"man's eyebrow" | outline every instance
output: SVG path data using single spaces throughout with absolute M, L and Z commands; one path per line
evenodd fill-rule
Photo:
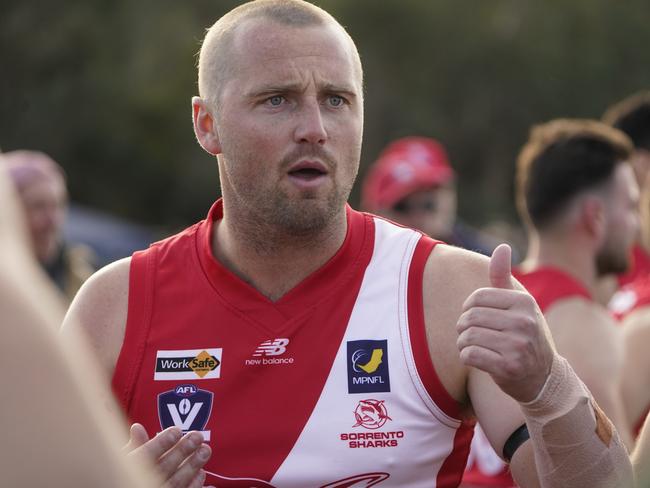
M 287 93 L 298 92 L 303 90 L 302 86 L 298 83 L 288 83 L 286 84 L 272 84 L 253 88 L 247 92 L 245 92 L 245 96 L 251 98 L 255 98 L 261 96 L 277 93 Z
M 352 86 L 344 85 L 340 85 L 332 83 L 328 83 L 322 86 L 322 91 L 327 93 L 336 94 L 343 94 L 351 98 L 357 98 L 357 92 Z
M 298 93 L 304 91 L 304 85 L 300 83 L 288 83 L 284 84 L 274 84 L 253 88 L 243 94 L 249 98 L 257 98 L 263 96 L 280 93 Z M 319 87 L 319 92 L 338 94 L 343 94 L 352 98 L 357 97 L 357 93 L 355 89 L 350 86 L 336 84 L 334 83 L 326 83 Z

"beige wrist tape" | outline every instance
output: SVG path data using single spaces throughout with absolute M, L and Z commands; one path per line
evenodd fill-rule
M 530 402 L 520 404 L 522 408 L 533 444 L 538 474 L 543 487 L 602 488 L 629 488 L 633 486 L 633 474 L 628 454 L 613 425 L 596 404 L 588 390 L 565 359 L 556 354 L 546 383 L 537 397 Z

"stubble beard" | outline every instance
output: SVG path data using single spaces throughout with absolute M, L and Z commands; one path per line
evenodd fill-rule
M 290 195 L 276 186 L 271 189 L 256 189 L 251 185 L 245 185 L 232 195 L 231 202 L 237 200 L 236 206 L 238 210 L 233 214 L 236 232 L 261 254 L 271 254 L 281 247 L 305 248 L 314 246 L 328 237 L 343 214 L 352 186 L 351 182 L 343 187 L 335 183 L 326 195 L 319 192 L 303 192 L 299 197 Z
M 617 247 L 611 243 L 607 243 L 609 244 L 596 255 L 596 268 L 598 276 L 602 276 L 612 274 L 618 274 L 626 272 L 629 268 L 629 254 L 624 247 Z
M 273 235 L 277 238 L 284 236 L 290 239 L 300 239 L 319 238 L 326 232 L 341 214 L 350 194 L 356 174 L 342 184 L 338 183 L 335 177 L 336 171 L 344 171 L 343 167 L 335 162 L 334 158 L 325 150 L 317 146 L 310 145 L 301 147 L 284 157 L 279 166 L 279 174 L 284 174 L 291 164 L 301 159 L 318 159 L 326 165 L 330 175 L 331 188 L 325 194 L 320 190 L 302 190 L 299 195 L 291 195 L 278 184 L 265 189 L 256 188 L 247 181 L 236 182 L 238 205 L 240 209 L 245 209 L 247 225 L 257 227 L 256 233 Z M 346 161 L 343 165 L 351 164 Z M 347 157 L 353 158 L 354 154 Z

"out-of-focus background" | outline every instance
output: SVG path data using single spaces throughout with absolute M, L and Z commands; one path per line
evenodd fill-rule
M 3 151 L 25 148 L 46 151 L 64 167 L 73 204 L 67 232 L 72 239 L 91 241 L 102 261 L 109 261 L 202 218 L 219 192 L 216 164 L 195 142 L 191 125 L 190 97 L 197 93 L 195 59 L 205 28 L 239 2 L 223 0 L 53 0 L 47 2 L 4 0 L 0 4 L 0 146 Z M 631 93 L 650 86 L 650 3 L 646 0 L 551 0 L 544 2 L 520 0 L 390 0 L 324 0 L 316 3 L 335 15 L 355 39 L 365 67 L 366 93 L 366 127 L 360 175 L 390 140 L 412 134 L 435 137 L 447 146 L 452 164 L 458 172 L 459 212 L 463 219 L 479 228 L 498 221 L 517 225 L 512 196 L 514 162 L 532 124 L 557 117 L 600 117 L 607 106 Z M 350 199 L 354 207 L 359 203 L 359 185 Z

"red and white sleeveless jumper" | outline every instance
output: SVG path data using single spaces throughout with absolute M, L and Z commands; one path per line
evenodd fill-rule
M 546 313 L 552 305 L 561 300 L 573 297 L 582 297 L 588 300 L 592 300 L 590 293 L 583 285 L 570 275 L 556 268 L 550 267 L 541 267 L 527 273 L 515 270 L 513 274 L 535 299 L 542 313 Z M 503 488 L 508 488 L 516 486 L 510 474 L 507 464 L 503 462 L 488 442 L 479 425 L 477 425 L 475 435 L 471 445 L 471 449 L 466 471 L 463 477 L 463 483 L 475 486 L 485 486 Z
M 422 302 L 422 278 L 425 262 L 436 243 L 419 233 L 347 208 L 348 231 L 344 244 L 331 260 L 274 303 L 222 266 L 211 254 L 210 239 L 213 223 L 223 215 L 220 200 L 212 208 L 207 219 L 132 256 L 126 334 L 113 379 L 113 389 L 131 421 L 141 422 L 151 434 L 173 425 L 201 431 L 214 452 L 205 469 L 209 472 L 206 483 L 221 487 L 239 486 L 308 487 L 457 487 L 465 465 L 472 433 L 471 425 L 461 420 L 458 404 L 445 391 L 435 373 L 426 342 Z

